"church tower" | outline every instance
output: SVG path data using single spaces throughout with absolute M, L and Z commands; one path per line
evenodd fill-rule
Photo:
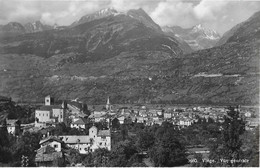
M 106 110 L 111 110 L 111 106 L 110 101 L 108 96 L 106 106 Z
M 49 95 L 45 97 L 45 106 L 50 106 L 52 102 L 50 101 L 52 101 L 50 95 Z

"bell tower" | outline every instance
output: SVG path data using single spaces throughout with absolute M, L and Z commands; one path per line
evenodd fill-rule
M 50 95 L 49 95 L 45 97 L 45 105 L 48 106 L 52 105 L 53 101 L 53 100 Z

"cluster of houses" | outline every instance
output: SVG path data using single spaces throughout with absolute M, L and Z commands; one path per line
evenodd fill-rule
M 45 99 L 45 105 L 41 107 L 35 111 L 35 126 L 29 129 L 31 131 L 41 131 L 44 139 L 40 142 L 41 148 L 37 152 L 36 158 L 35 162 L 36 162 L 38 166 L 55 165 L 54 160 L 56 164 L 58 159 L 63 155 L 57 153 L 62 152 L 62 143 L 71 148 L 78 150 L 82 154 L 86 154 L 94 151 L 99 148 L 105 148 L 111 151 L 111 134 L 110 130 L 98 130 L 98 128 L 93 125 L 89 130 L 89 135 L 73 135 L 51 136 L 52 128 L 58 123 L 64 122 L 67 126 L 81 130 L 85 130 L 87 122 L 87 115 L 83 112 L 86 108 L 84 104 L 75 100 L 73 101 L 64 102 L 60 105 L 53 105 L 53 99 L 48 95 Z M 52 147 L 54 149 L 49 151 L 49 153 L 44 153 L 47 144 L 48 148 Z M 47 161 L 42 158 L 51 158 Z M 52 157 L 50 156 L 55 155 Z
M 27 124 L 21 124 L 19 120 L 6 120 L 7 129 L 10 134 L 14 134 L 23 127 L 23 131 L 38 132 L 42 132 L 43 138 L 40 142 L 40 147 L 37 151 L 36 160 L 37 166 L 55 166 L 56 163 L 64 162 L 64 145 L 77 150 L 82 154 L 86 154 L 94 151 L 99 148 L 105 148 L 111 151 L 111 132 L 110 128 L 114 120 L 117 119 L 120 124 L 137 123 L 141 123 L 147 126 L 151 126 L 155 124 L 161 125 L 165 121 L 172 123 L 179 129 L 189 126 L 196 122 L 198 122 L 199 118 L 204 118 L 207 122 L 210 118 L 216 122 L 224 122 L 224 117 L 226 114 L 226 109 L 222 107 L 164 107 L 160 106 L 152 107 L 141 105 L 120 106 L 116 107 L 111 105 L 108 97 L 106 105 L 99 109 L 97 108 L 88 109 L 85 104 L 76 100 L 68 101 L 64 101 L 59 105 L 54 105 L 54 102 L 51 96 L 45 96 L 45 104 L 39 108 L 35 110 L 35 123 Z M 61 123 L 63 122 L 68 126 L 76 129 L 83 130 L 88 129 L 89 135 L 70 135 L 54 136 L 51 132 L 57 123 Z M 251 121 L 252 113 L 247 111 L 242 114 L 246 121 L 249 120 L 247 127 L 249 130 L 260 124 Z M 106 121 L 108 128 L 107 130 L 99 130 L 94 125 L 89 128 L 90 123 L 96 123 L 102 121 Z M 88 110 L 89 114 L 86 114 L 86 110 Z
M 37 150 L 37 153 L 35 158 L 35 162 L 37 166 L 60 166 L 59 163 L 65 163 L 65 145 L 68 147 L 78 150 L 80 154 L 87 154 L 94 151 L 99 148 L 105 148 L 109 150 L 111 150 L 111 137 L 110 130 L 98 130 L 98 128 L 94 126 L 92 126 L 89 130 L 89 135 L 71 135 L 53 136 L 49 136 L 40 141 L 40 143 L 39 143 L 41 147 Z

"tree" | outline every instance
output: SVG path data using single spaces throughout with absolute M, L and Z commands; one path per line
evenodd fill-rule
M 258 126 L 255 131 L 255 137 L 253 142 L 253 146 L 252 157 L 250 160 L 249 165 L 246 166 L 259 167 L 259 126 Z
M 120 123 L 118 119 L 116 118 L 115 117 L 112 121 L 112 128 L 116 130 L 120 128 Z
M 116 145 L 112 150 L 111 152 L 109 166 L 116 167 L 122 167 L 129 166 L 131 160 L 132 163 L 133 159 L 131 159 L 137 152 L 137 150 L 133 143 L 134 142 L 132 142 L 128 140 L 124 140 L 126 141 L 121 141 L 118 143 Z
M 82 105 L 82 109 L 80 109 L 84 112 L 83 113 L 89 116 L 90 114 L 90 110 L 89 112 L 88 107 L 86 103 L 83 103 Z
M 98 129 L 99 130 L 104 130 L 108 129 L 108 122 L 104 119 L 104 120 L 99 121 L 101 122 L 95 122 L 94 124 Z
M 99 148 L 94 151 L 92 157 L 93 155 L 93 163 L 95 167 L 104 167 L 108 165 L 109 163 L 109 156 L 110 152 L 107 149 L 103 148 Z
M 7 124 L 5 118 L 2 123 L 2 127 L 0 127 L 0 136 L 1 134 L 0 139 L 0 146 L 8 146 L 9 144 L 9 140 L 8 136 L 9 136 L 7 129 Z
M 90 167 L 94 166 L 93 157 L 92 153 L 88 153 L 85 157 L 83 161 L 83 165 L 86 167 Z
M 66 135 L 66 134 L 68 130 L 65 123 L 63 121 L 62 123 L 58 123 L 55 128 L 54 130 L 54 134 L 57 135 Z
M 8 147 L 0 146 L 0 163 L 10 163 L 8 162 L 12 161 L 12 157 L 13 159 L 12 154 L 12 153 Z
M 2 123 L 2 127 L 0 127 L 0 162 L 5 163 L 10 163 L 8 162 L 12 161 L 12 153 L 10 149 L 11 141 L 10 143 L 11 137 L 8 133 L 7 128 L 6 120 L 4 119 Z
M 241 149 L 242 143 L 240 136 L 244 133 L 245 129 L 245 123 L 239 116 L 239 112 L 238 108 L 233 107 L 229 107 L 227 113 L 227 114 L 224 118 L 223 129 L 221 133 L 221 138 L 218 143 L 212 146 L 211 147 L 210 159 L 216 159 L 220 160 L 221 159 L 225 159 L 229 162 L 225 162 L 215 163 L 219 165 L 216 166 L 237 166 L 241 163 L 235 162 L 231 162 L 231 160 L 239 160 L 241 157 L 242 153 Z
M 69 161 L 70 165 L 74 165 L 78 163 L 81 163 L 82 161 L 81 155 L 80 154 L 78 150 L 70 148 L 70 149 L 66 151 L 67 155 L 67 160 Z
M 155 165 L 156 166 L 161 166 L 159 167 L 165 166 L 170 167 L 183 165 L 187 163 L 188 161 L 186 157 L 184 145 L 180 143 L 177 137 L 169 131 L 167 131 L 167 132 L 163 134 L 163 136 L 152 149 L 150 149 L 148 153 Z
M 122 140 L 126 140 L 128 136 L 128 130 L 126 125 L 124 124 L 122 125 L 121 126 L 121 132 Z
M 25 132 L 17 141 L 15 145 L 13 145 L 12 150 L 14 151 L 13 155 L 16 161 L 20 162 L 21 164 L 21 159 L 23 155 L 27 157 L 28 157 L 29 161 L 29 166 L 34 166 L 34 161 L 36 153 L 36 150 L 40 148 L 39 141 L 40 143 L 41 138 L 41 134 L 39 133 L 33 133 Z
M 137 146 L 141 151 L 145 151 L 152 147 L 154 145 L 155 141 L 154 135 L 146 129 L 144 131 L 140 131 L 138 134 L 137 141 Z
M 248 142 L 244 144 L 247 147 L 249 147 L 249 149 L 248 151 L 244 153 L 244 158 L 247 158 L 249 161 L 249 163 L 244 166 L 253 167 L 259 167 L 259 125 L 253 132 L 249 131 L 247 132 L 248 134 L 245 135 L 245 138 Z M 248 136 L 249 133 L 251 136 Z

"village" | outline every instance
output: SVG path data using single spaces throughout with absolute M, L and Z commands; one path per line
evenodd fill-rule
M 54 160 L 63 159 L 63 150 L 64 144 L 68 147 L 76 150 L 81 154 L 87 154 L 93 152 L 97 149 L 104 148 L 110 151 L 113 147 L 112 142 L 113 133 L 118 132 L 114 125 L 117 124 L 121 125 L 124 124 L 138 123 L 145 126 L 162 125 L 162 123 L 166 121 L 174 126 L 178 130 L 191 126 L 195 123 L 202 119 L 209 123 L 209 119 L 214 122 L 223 123 L 226 112 L 226 107 L 218 107 L 200 106 L 192 107 L 165 105 L 112 105 L 108 96 L 106 105 L 93 106 L 95 105 L 89 106 L 77 100 L 64 101 L 60 104 L 54 104 L 54 99 L 50 96 L 46 96 L 44 100 L 44 105 L 35 110 L 35 123 L 23 124 L 17 119 L 6 119 L 7 130 L 9 134 L 15 134 L 19 129 L 19 132 L 40 132 L 42 135 L 42 139 L 39 143 L 40 147 L 37 151 L 35 162 L 37 166 L 55 166 Z M 246 121 L 246 130 L 252 130 L 258 126 L 258 117 L 255 111 L 249 108 L 236 107 L 241 109 L 240 117 Z M 79 130 L 85 133 L 78 135 L 55 135 L 52 130 L 60 123 L 64 123 L 68 127 Z M 209 153 L 209 150 L 199 150 L 194 153 Z M 100 129 L 95 125 L 102 122 L 105 126 Z

